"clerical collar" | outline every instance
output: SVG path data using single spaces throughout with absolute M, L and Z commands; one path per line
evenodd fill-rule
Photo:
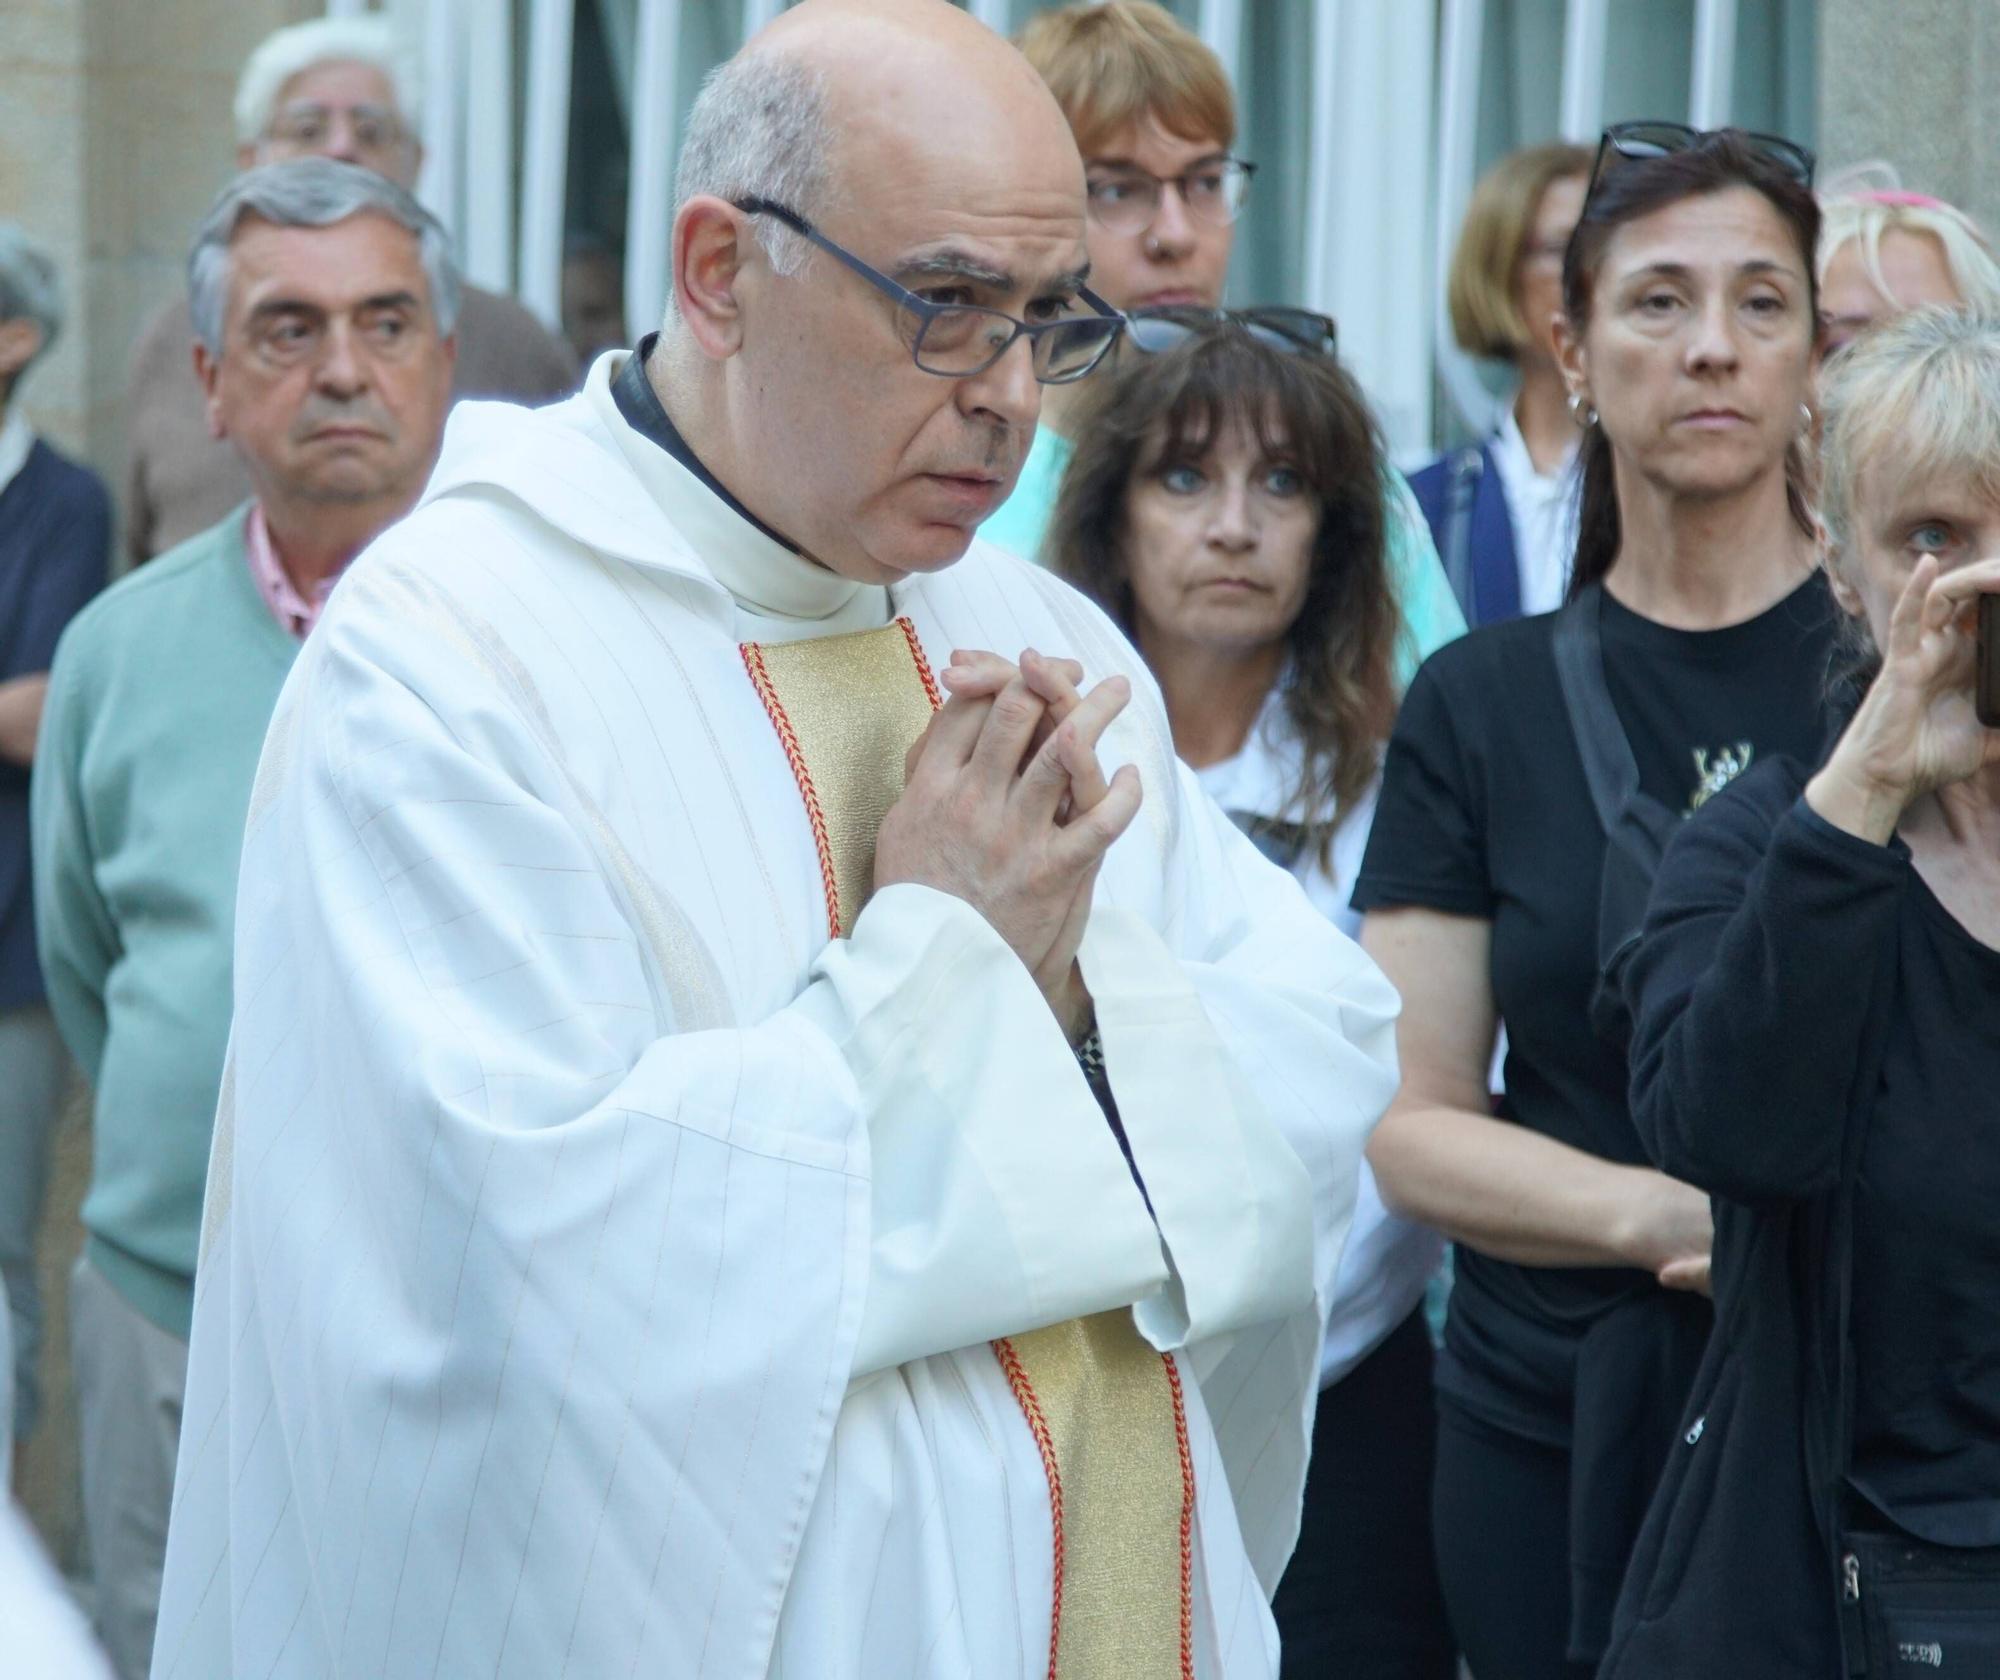
M 732 596 L 741 619 L 739 640 L 781 640 L 879 627 L 893 615 L 887 590 L 878 585 L 864 585 L 818 564 L 759 520 L 701 463 L 665 412 L 644 373 L 643 359 L 654 344 L 649 336 L 635 353 L 610 352 L 599 358 L 586 377 L 581 400 L 595 412 L 634 477 L 713 578 Z
M 646 334 L 612 383 L 611 393 L 618 410 L 630 427 L 673 457 L 741 518 L 775 542 L 798 555 L 799 546 L 757 517 L 722 483 L 698 457 L 668 415 L 645 371 L 659 334 Z

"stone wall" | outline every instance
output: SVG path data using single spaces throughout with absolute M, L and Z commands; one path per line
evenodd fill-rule
M 144 316 L 179 289 L 186 244 L 199 215 L 233 169 L 232 95 L 237 71 L 250 48 L 273 28 L 323 11 L 317 0 L 0 0 L 0 219 L 16 219 L 49 246 L 63 269 L 70 320 L 64 339 L 24 386 L 23 404 L 37 427 L 96 466 L 116 486 L 122 444 L 118 411 L 127 350 Z
M 2000 34 L 2000 3 L 1981 0 L 1823 0 L 1820 24 L 1820 128 L 1822 160 L 1829 169 L 1872 157 L 1894 161 L 1906 186 L 1936 194 L 1967 209 L 1988 230 L 2000 230 Z

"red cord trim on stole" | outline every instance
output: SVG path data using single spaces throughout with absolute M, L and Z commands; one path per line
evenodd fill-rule
M 1183 1501 L 1180 1525 L 1180 1669 L 1182 1680 L 1194 1680 L 1192 1596 L 1192 1533 L 1196 1496 L 1195 1476 L 1186 1423 L 1183 1391 L 1176 1363 L 1171 1354 L 1162 1354 L 1171 1393 L 1177 1444 L 1182 1473 Z
M 1010 1338 L 997 1338 L 991 1344 L 1039 1450 L 1050 1494 L 1053 1531 L 1052 1600 L 1048 1678 L 1057 1678 L 1065 1567 L 1064 1506 L 1061 1478 L 1051 1434 L 1042 1407 Z M 1191 1630 L 1184 1591 L 1183 1628 L 1183 1669 L 1186 1680 L 1191 1680 Z M 1183 1437 L 1184 1486 L 1191 1487 L 1191 1466 Z M 1187 1581 L 1187 1516 L 1183 1517 L 1183 1572 Z M 1179 1390 L 1175 1385 L 1175 1407 L 1179 1416 Z
M 837 940 L 842 934 L 838 886 L 825 816 L 795 731 L 777 696 L 757 644 L 744 643 L 739 650 L 750 677 L 779 738 L 803 800 L 816 847 L 828 917 L 829 937 Z
M 925 690 L 934 710 L 941 708 L 943 699 L 912 621 L 906 616 L 898 616 L 894 621 L 904 634 Z

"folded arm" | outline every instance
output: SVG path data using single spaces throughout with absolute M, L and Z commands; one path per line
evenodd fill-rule
M 1625 983 L 1635 1017 L 1632 1063 L 1632 1114 L 1650 1153 L 1664 1169 L 1725 1197 L 1750 1204 L 1809 1197 L 1834 1183 L 1856 1070 L 1909 866 L 1896 852 L 1837 830 L 1796 797 L 1800 778 L 1776 767 L 1707 807 L 1677 835 L 1662 863 L 1646 925 Z

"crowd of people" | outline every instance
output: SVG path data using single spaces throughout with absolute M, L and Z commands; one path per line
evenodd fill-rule
M 1514 378 L 1497 430 L 1404 477 L 1322 313 L 1223 303 L 1235 224 L 1258 207 L 1223 65 L 1152 0 L 1048 9 L 1011 45 L 941 0 L 805 0 L 710 77 L 684 125 L 666 320 L 629 349 L 600 321 L 587 368 L 515 303 L 462 282 L 444 230 L 418 203 L 415 87 L 386 24 L 352 17 L 283 29 L 249 57 L 235 103 L 239 167 L 193 235 L 186 280 L 133 350 L 125 501 L 30 431 L 17 393 L 62 326 L 60 277 L 22 230 L 0 226 L 0 1383 L 8 1456 L 39 1426 L 37 1241 L 52 1132 L 72 1062 L 91 1090 L 93 1158 L 69 1306 L 94 1633 L 115 1676 L 555 1673 L 1564 1680 L 1865 1673 L 2000 1665 L 2000 1288 L 1988 1209 L 2000 995 L 2000 670 L 1999 265 L 1972 219 L 1871 164 L 1828 183 L 1788 138 L 1643 120 L 1503 158 L 1475 190 L 1449 274 L 1459 344 Z M 55 1675 L 105 1672 L 10 1512 L 0 1515 L 0 1602 Z

